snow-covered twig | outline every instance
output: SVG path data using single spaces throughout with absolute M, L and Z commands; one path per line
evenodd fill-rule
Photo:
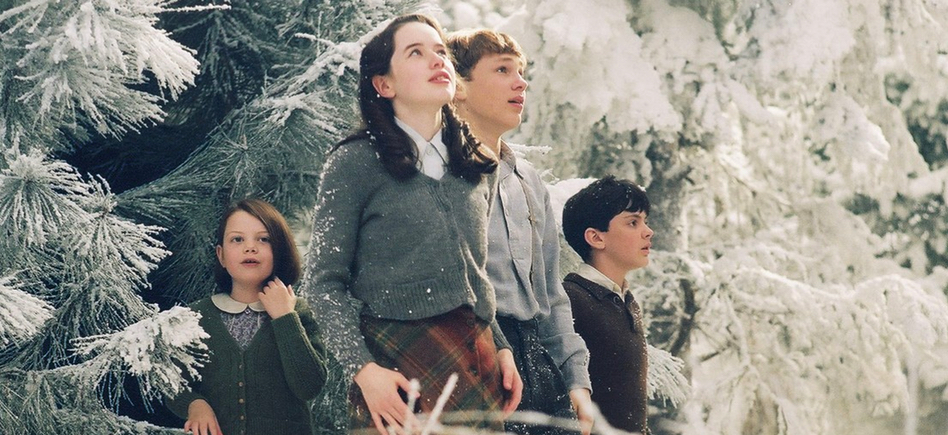
M 456 373 L 452 373 L 449 378 L 436 403 L 420 435 L 429 435 L 438 422 L 438 420 L 445 405 L 450 395 L 453 391 L 458 380 L 458 376 Z

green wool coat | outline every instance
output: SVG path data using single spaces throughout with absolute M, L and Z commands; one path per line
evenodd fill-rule
M 208 297 L 192 304 L 189 308 L 201 314 L 200 324 L 210 336 L 205 342 L 210 350 L 209 361 L 199 371 L 202 379 L 191 383 L 191 389 L 170 400 L 167 406 L 176 414 L 186 420 L 189 406 L 195 399 L 204 399 L 212 406 L 224 435 L 311 434 L 310 413 L 306 402 L 319 394 L 326 380 L 326 352 L 311 311 L 303 300 L 298 297 L 295 311 L 274 320 L 264 321 L 246 350 L 242 350 L 227 330 L 221 318 L 221 312 Z

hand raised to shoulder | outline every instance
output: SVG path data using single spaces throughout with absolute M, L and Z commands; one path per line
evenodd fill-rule
M 274 320 L 295 310 L 296 303 L 296 299 L 291 286 L 285 285 L 278 277 L 274 277 L 273 280 L 267 282 L 259 296 L 261 302 L 269 315 Z

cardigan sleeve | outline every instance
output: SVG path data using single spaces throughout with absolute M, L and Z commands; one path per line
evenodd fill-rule
M 287 383 L 295 396 L 303 402 L 315 398 L 320 392 L 325 383 L 327 375 L 326 362 L 326 353 L 314 317 L 306 302 L 302 299 L 297 299 L 296 310 L 271 321 L 280 357 Z
M 195 400 L 202 399 L 206 400 L 205 398 L 189 389 L 189 390 L 184 391 L 173 398 L 169 398 L 166 402 L 166 406 L 176 415 L 180 418 L 187 420 L 188 416 L 188 410 L 191 403 Z
M 352 376 L 373 359 L 359 330 L 359 313 L 362 303 L 351 296 L 349 289 L 352 279 L 351 272 L 357 249 L 362 214 L 368 200 L 371 180 L 381 177 L 369 174 L 378 173 L 379 169 L 370 166 L 380 166 L 375 153 L 370 144 L 363 142 L 353 142 L 341 146 L 330 154 L 323 168 L 315 209 L 313 230 L 301 293 L 305 295 L 315 311 L 320 314 L 317 319 L 320 329 L 326 332 L 324 340 L 326 346 L 342 365 L 347 374 Z

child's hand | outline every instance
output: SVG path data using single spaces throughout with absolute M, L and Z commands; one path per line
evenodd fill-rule
M 191 402 L 188 409 L 188 418 L 184 425 L 185 432 L 197 435 L 223 435 L 216 417 L 216 415 L 210 405 L 204 399 L 198 399 Z
M 259 298 L 271 319 L 275 319 L 294 311 L 296 303 L 296 299 L 291 286 L 286 286 L 278 277 L 274 277 L 274 279 L 268 282 L 264 287 L 262 292 L 260 293 Z
M 595 410 L 594 412 L 590 391 L 585 388 L 577 388 L 570 391 L 569 394 L 573 407 L 577 414 L 581 429 L 582 435 L 590 435 L 594 420 Z
M 403 429 L 406 424 L 406 417 L 412 419 L 412 426 L 417 428 L 421 426 L 414 414 L 409 412 L 407 405 L 400 395 L 398 390 L 410 391 L 411 387 L 410 381 L 403 375 L 396 371 L 384 368 L 373 362 L 369 362 L 354 376 L 354 381 L 358 384 L 377 430 L 383 435 L 389 435 L 385 425 L 391 426 L 398 434 L 404 433 Z
M 502 410 L 505 416 L 508 417 L 516 410 L 520 403 L 522 397 L 523 383 L 518 371 L 516 365 L 513 355 L 510 349 L 502 349 L 497 354 L 502 377 L 502 385 L 508 394 Z

